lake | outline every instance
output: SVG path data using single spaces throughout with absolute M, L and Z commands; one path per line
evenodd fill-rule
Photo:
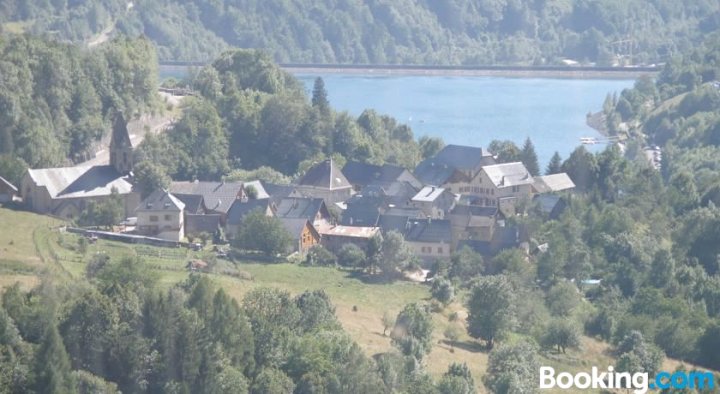
M 492 139 L 508 139 L 521 146 L 527 136 L 534 143 L 542 169 L 556 150 L 565 159 L 578 144 L 581 137 L 601 137 L 596 131 L 586 125 L 586 113 L 599 111 L 607 94 L 631 87 L 635 81 L 623 79 L 561 79 L 537 78 L 423 76 L 382 76 L 297 74 L 304 83 L 310 96 L 315 77 L 320 76 L 324 79 L 330 103 L 336 109 L 359 116 L 366 107 L 391 116 L 411 127 L 417 138 L 424 135 L 442 138 L 446 143 L 486 147 Z M 587 148 L 593 152 L 603 149 L 603 145 L 592 145 Z

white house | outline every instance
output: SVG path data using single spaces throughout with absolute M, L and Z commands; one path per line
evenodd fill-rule
M 185 204 L 166 190 L 157 190 L 140 203 L 136 210 L 137 220 L 136 232 L 142 235 L 150 236 L 175 241 L 180 241 L 185 237 L 184 228 L 184 217 L 183 213 Z

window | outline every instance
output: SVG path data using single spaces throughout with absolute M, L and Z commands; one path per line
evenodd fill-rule
M 172 215 L 165 215 L 164 218 L 165 221 L 170 221 L 172 217 L 170 216 Z
M 490 189 L 491 191 L 491 193 L 489 194 L 494 195 L 494 189 Z
M 512 192 L 515 193 L 519 192 L 519 186 L 512 186 Z
M 158 222 L 159 219 L 158 216 L 154 215 L 152 215 L 149 217 L 149 221 L 152 222 Z
M 438 247 L 437 249 L 437 253 L 440 254 L 444 253 L 443 252 L 443 248 L 442 247 Z

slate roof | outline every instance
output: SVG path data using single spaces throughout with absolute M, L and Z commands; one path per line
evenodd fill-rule
M 494 160 L 489 152 L 479 147 L 456 145 L 447 145 L 439 152 L 435 155 L 434 159 L 436 163 L 445 164 L 450 167 L 456 168 L 465 171 L 477 169 L 481 166 L 494 164 Z
M 337 189 L 343 189 L 352 187 L 347 179 L 340 169 L 338 169 L 335 163 L 332 159 L 328 159 L 311 167 L 300 179 L 297 183 L 301 186 L 307 186 L 332 190 Z
M 382 209 L 385 206 L 383 197 L 369 196 L 358 196 L 356 195 L 346 203 L 347 208 L 343 211 L 340 223 L 341 225 L 354 226 L 374 226 Z
M 29 169 L 28 174 L 36 185 L 46 187 L 52 199 L 96 197 L 110 195 L 112 188 L 116 188 L 119 194 L 129 194 L 132 190 L 132 184 L 112 166 L 78 166 L 72 167 L 37 169 Z
M 377 225 L 383 233 L 387 233 L 391 231 L 396 231 L 402 234 L 406 231 L 409 219 L 409 216 L 397 215 L 388 215 L 384 214 L 379 216 L 377 223 Z
M 403 167 L 387 164 L 381 166 L 367 163 L 363 163 L 355 161 L 348 161 L 342 170 L 343 173 L 351 184 L 364 186 L 372 183 L 381 182 L 381 183 L 397 181 L 400 176 L 407 170 Z
M 566 204 L 565 200 L 559 196 L 551 194 L 542 194 L 540 195 L 536 195 L 533 199 L 533 201 L 538 203 L 540 211 L 544 213 L 549 215 L 551 219 L 557 219 L 565 208 Z
M 323 200 L 319 198 L 297 198 L 291 197 L 281 199 L 276 206 L 276 216 L 280 218 L 303 218 L 310 221 L 314 221 L 317 213 L 324 209 L 326 211 Z
M 405 233 L 405 239 L 410 242 L 438 243 L 441 242 L 450 243 L 452 240 L 452 229 L 450 220 L 426 219 L 416 219 L 414 220 L 410 220 L 410 225 L 408 229 Z
M 217 182 L 195 181 L 193 182 L 172 182 L 170 188 L 170 192 L 176 195 L 191 195 L 202 196 L 205 206 L 208 210 L 223 213 L 227 213 L 234 202 L 243 196 L 243 182 Z
M 114 121 L 113 126 L 110 144 L 111 149 L 115 147 L 132 147 L 132 144 L 129 135 L 126 122 L 122 113 L 123 112 L 118 112 L 115 117 Z
M 485 166 L 481 169 L 487 174 L 491 181 L 496 187 L 501 188 L 513 186 L 533 184 L 533 178 L 522 162 L 513 162 L 511 163 L 507 163 Z
M 270 204 L 270 199 L 255 199 L 246 201 L 236 200 L 228 212 L 227 217 L 227 223 L 230 225 L 237 225 L 241 224 L 245 217 L 251 212 L 258 209 L 265 212 Z
M 289 197 L 301 197 L 300 193 L 296 192 L 296 185 L 287 185 L 275 184 L 266 182 L 262 182 L 263 186 L 267 193 L 273 201 L 278 201 L 284 198 Z
M 194 195 L 178 194 L 173 195 L 185 204 L 185 211 L 192 214 L 198 214 L 204 212 L 204 206 L 203 199 L 202 195 Z
M 6 185 L 5 186 L 6 188 L 12 191 L 16 192 L 19 190 L 14 185 L 1 176 L 0 177 L 0 184 Z
M 450 167 L 444 164 L 436 163 L 432 157 L 423 161 L 415 168 L 414 174 L 423 184 L 439 186 L 445 184 L 451 180 L 455 180 L 459 181 L 464 180 L 468 181 L 470 180 L 458 170 L 452 167 Z
M 189 214 L 185 216 L 185 234 L 198 234 L 203 232 L 213 234 L 220 226 L 220 221 L 221 215 L 215 214 L 203 215 Z
M 492 217 L 497 215 L 498 211 L 497 207 L 490 207 L 474 205 L 457 205 L 451 210 L 450 214 L 455 215 L 481 216 L 488 217 Z
M 539 193 L 555 192 L 572 189 L 576 186 L 566 173 L 559 173 L 548 175 L 535 177 L 534 179 L 533 188 Z
M 283 226 L 293 238 L 295 240 L 299 240 L 303 230 L 309 222 L 307 219 L 301 218 L 279 218 Z M 311 231 L 314 231 L 319 237 L 319 235 L 312 225 L 310 225 Z
M 387 205 L 404 205 L 409 202 L 412 197 L 416 195 L 419 189 L 415 187 L 410 183 L 405 181 L 395 182 L 373 183 L 364 187 L 358 195 L 365 196 L 381 196 Z
M 402 207 L 391 207 L 384 212 L 385 215 L 402 216 L 406 216 L 412 219 L 415 218 L 425 218 L 425 216 L 421 210 L 417 208 L 411 207 L 406 208 Z
M 181 200 L 174 196 L 166 190 L 156 190 L 143 200 L 136 209 L 136 211 L 158 211 L 181 212 L 185 209 L 185 205 Z

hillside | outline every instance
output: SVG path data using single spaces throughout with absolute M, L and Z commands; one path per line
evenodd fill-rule
M 246 261 L 235 264 L 219 261 L 206 276 L 223 289 L 232 297 L 239 301 L 252 289 L 271 287 L 288 291 L 294 295 L 309 290 L 324 290 L 330 297 L 336 309 L 336 314 L 343 328 L 361 347 L 368 356 L 393 350 L 389 336 L 383 335 L 382 317 L 385 312 L 398 313 L 405 304 L 412 302 L 426 302 L 429 298 L 428 286 L 410 282 L 388 284 L 367 282 L 355 277 L 348 271 L 319 267 L 303 267 L 293 264 L 271 264 Z M 82 281 L 92 255 L 107 254 L 113 259 L 119 259 L 123 256 L 141 256 L 145 264 L 163 288 L 169 288 L 187 279 L 189 274 L 185 267 L 187 261 L 192 258 L 214 259 L 211 253 L 139 246 L 100 240 L 82 253 L 77 250 L 78 236 L 58 231 L 59 221 L 36 214 L 0 208 L 0 223 L 19 223 L 20 227 L 12 233 L 0 231 L 0 243 L 3 252 L 0 258 L 0 289 L 19 283 L 23 289 L 29 290 L 38 285 L 43 277 L 53 277 L 56 285 Z M 488 353 L 479 343 L 464 334 L 453 346 L 443 337 L 444 328 L 452 324 L 447 317 L 456 310 L 464 315 L 463 307 L 457 301 L 442 312 L 433 313 L 435 329 L 433 349 L 427 359 L 427 371 L 435 377 L 440 378 L 451 362 L 464 362 L 471 368 L 479 393 L 486 392 L 482 384 L 488 361 Z M 610 346 L 596 339 L 583 337 L 579 348 L 562 355 L 544 352 L 543 363 L 565 371 L 580 371 L 588 365 L 606 366 L 613 363 Z M 666 359 L 663 366 L 671 371 L 683 364 L 673 359 Z
M 13 0 L 0 5 L 0 23 L 4 23 L 4 30 L 51 34 L 56 37 L 77 42 L 93 42 L 111 27 L 118 33 L 146 36 L 156 43 L 160 60 L 208 61 L 228 47 L 259 48 L 269 51 L 277 62 L 319 63 L 392 64 L 559 64 L 562 58 L 608 65 L 615 63 L 647 64 L 663 62 L 670 56 L 698 43 L 704 33 L 717 29 L 720 22 L 720 9 L 717 3 L 709 1 L 671 2 L 659 0 L 589 0 L 577 1 L 557 0 L 526 2 L 513 0 L 393 1 L 375 0 L 371 1 L 345 0 L 339 2 L 291 1 L 201 1 L 178 2 L 171 0 L 152 1 L 100 0 L 79 3 L 65 2 L 30 5 Z

